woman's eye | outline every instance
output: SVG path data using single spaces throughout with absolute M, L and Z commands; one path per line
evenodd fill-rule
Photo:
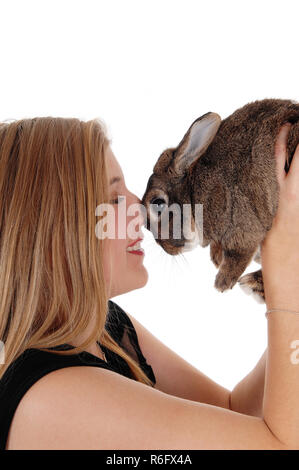
M 125 197 L 126 196 L 118 196 L 117 198 L 110 201 L 110 203 L 115 204 L 117 204 L 123 201 Z

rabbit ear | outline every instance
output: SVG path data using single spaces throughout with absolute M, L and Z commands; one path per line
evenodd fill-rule
M 203 154 L 211 143 L 217 132 L 221 122 L 221 119 L 219 115 L 215 113 L 209 112 L 194 121 L 178 146 L 174 155 L 173 168 L 176 174 L 180 175 L 184 174 L 191 164 Z

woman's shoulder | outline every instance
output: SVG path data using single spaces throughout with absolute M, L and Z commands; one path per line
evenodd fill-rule
M 24 400 L 14 418 L 6 449 L 97 449 L 200 449 L 217 448 L 230 449 L 234 448 L 245 449 L 284 449 L 285 447 L 276 440 L 261 419 L 243 415 L 211 405 L 203 404 L 172 396 L 109 370 L 97 369 L 90 367 L 60 369 L 49 374 L 34 385 L 31 390 L 31 398 Z
M 133 434 L 139 430 L 134 416 L 136 412 L 139 416 L 138 421 L 144 419 L 149 421 L 151 412 L 159 413 L 159 407 L 163 408 L 166 403 L 155 404 L 155 412 L 151 400 L 151 387 L 130 379 L 111 370 L 91 367 L 69 367 L 53 371 L 36 382 L 25 395 L 18 406 L 11 424 L 6 446 L 8 450 L 19 449 L 97 449 L 120 448 L 123 437 L 130 430 Z M 156 392 L 162 396 L 169 397 L 162 392 Z M 135 446 L 134 439 L 131 443 L 131 449 Z M 129 441 L 125 438 L 126 446 Z
M 20 401 L 12 419 L 6 444 L 6 449 L 36 449 L 48 442 L 49 448 L 58 444 L 58 437 L 59 431 L 57 427 L 64 427 L 63 423 L 70 423 L 70 414 L 77 416 L 78 410 L 85 408 L 91 397 L 90 391 L 95 385 L 94 377 L 97 372 L 103 372 L 102 377 L 103 387 L 106 381 L 105 374 L 110 373 L 110 369 L 87 366 L 74 366 L 61 368 L 53 370 L 40 378 L 31 385 Z M 118 375 L 115 371 L 113 374 Z
M 108 373 L 128 377 L 132 375 L 121 357 L 101 346 L 105 351 L 108 359 L 107 363 L 85 352 L 75 355 L 60 356 L 45 351 L 34 349 L 28 349 L 15 361 L 5 375 L 2 382 L 2 389 L 6 391 L 3 399 L 10 402 L 10 412 L 3 411 L 3 420 L 7 423 L 6 427 L 9 431 L 7 445 L 12 446 L 16 441 L 19 433 L 29 439 L 32 434 L 31 427 L 25 433 L 21 432 L 25 425 L 27 416 L 31 422 L 35 410 L 40 409 L 40 417 L 44 422 L 46 410 L 42 411 L 43 407 L 49 407 L 52 399 L 57 404 L 59 399 L 66 402 L 68 407 L 73 406 L 75 411 L 78 405 L 71 400 L 81 399 L 73 393 L 69 394 L 62 387 L 68 387 L 68 381 L 72 384 L 71 389 L 77 388 L 77 380 L 79 376 L 79 388 L 83 379 L 88 386 L 90 380 L 92 385 L 93 376 L 103 370 L 103 377 Z M 146 374 L 154 381 L 156 380 L 151 368 L 147 363 L 139 347 L 136 332 L 127 314 L 117 303 L 109 301 L 106 324 L 106 328 L 113 338 L 133 357 L 137 360 Z M 68 345 L 61 345 L 61 349 L 68 349 Z M 8 394 L 10 388 L 13 394 Z M 81 405 L 84 406 L 84 396 Z

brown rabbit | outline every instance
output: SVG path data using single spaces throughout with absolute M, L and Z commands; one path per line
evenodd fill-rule
M 299 141 L 299 104 L 289 100 L 267 99 L 247 104 L 222 121 L 216 113 L 207 113 L 194 121 L 177 147 L 167 149 L 159 156 L 149 180 L 141 202 L 146 209 L 147 228 L 151 228 L 151 219 L 157 217 L 159 230 L 154 233 L 156 240 L 166 252 L 175 255 L 193 248 L 199 243 L 204 247 L 210 244 L 210 253 L 212 261 L 219 268 L 214 285 L 221 292 L 233 287 L 238 280 L 241 287 L 248 291 L 256 293 L 259 301 L 265 301 L 261 270 L 240 277 L 253 258 L 260 263 L 260 245 L 271 226 L 278 206 L 279 190 L 276 174 L 276 163 L 274 153 L 275 140 L 282 125 L 287 122 L 293 123 L 288 138 L 288 158 L 285 168 L 287 173 L 296 147 Z M 198 236 L 193 243 L 183 236 L 179 238 L 171 236 L 167 239 L 161 238 L 161 223 L 163 216 L 174 202 L 182 208 L 184 204 L 191 204 L 192 209 L 191 222 L 192 229 L 199 234 L 199 229 L 194 216 L 195 204 L 202 204 L 203 213 L 202 237 L 200 243 Z M 174 219 L 168 210 L 169 225 L 174 231 Z M 181 219 L 181 226 L 185 222 Z

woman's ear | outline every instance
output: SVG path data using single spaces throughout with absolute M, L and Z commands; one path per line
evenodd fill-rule
M 206 150 L 215 136 L 221 123 L 221 119 L 219 115 L 215 113 L 209 112 L 194 121 L 179 144 L 174 154 L 174 158 L 172 163 L 175 174 L 183 175 L 194 161 L 200 157 Z

